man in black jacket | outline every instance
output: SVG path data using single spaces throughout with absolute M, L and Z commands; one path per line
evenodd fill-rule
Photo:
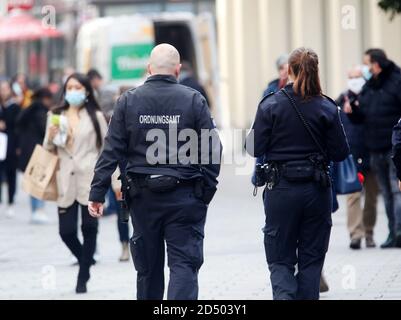
M 401 116 L 401 72 L 400 68 L 387 58 L 386 53 L 380 49 L 371 49 L 365 52 L 364 63 L 365 65 L 363 71 L 365 79 L 368 80 L 361 93 L 359 101 L 361 105 L 353 110 L 353 121 L 359 121 L 365 123 L 365 142 L 371 154 L 371 164 L 374 171 L 376 172 L 380 187 L 383 194 L 389 225 L 389 235 L 386 241 L 382 244 L 381 248 L 386 248 L 401 247 L 401 194 L 398 184 L 398 180 L 395 167 L 391 158 L 392 154 L 392 134 L 393 128 L 397 123 Z

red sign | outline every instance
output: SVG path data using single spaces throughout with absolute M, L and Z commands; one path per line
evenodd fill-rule
M 29 10 L 33 8 L 34 4 L 34 0 L 8 0 L 8 11 L 10 11 L 14 9 Z

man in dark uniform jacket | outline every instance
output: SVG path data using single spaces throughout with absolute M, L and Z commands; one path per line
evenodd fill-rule
M 128 159 L 126 170 L 128 178 L 131 212 L 134 234 L 131 240 L 131 251 L 137 273 L 137 298 L 143 300 L 162 300 L 164 295 L 165 242 L 167 246 L 168 264 L 170 270 L 170 280 L 168 290 L 168 300 L 194 300 L 198 298 L 198 273 L 203 263 L 203 242 L 207 208 L 215 193 L 220 169 L 221 144 L 205 98 L 197 91 L 177 83 L 181 65 L 179 52 L 171 45 L 163 44 L 156 47 L 152 52 L 148 70 L 150 76 L 144 85 L 123 94 L 117 103 L 106 139 L 104 149 L 97 164 L 91 190 L 89 207 L 91 215 L 98 217 L 102 216 L 104 197 L 110 184 L 110 177 L 121 159 Z

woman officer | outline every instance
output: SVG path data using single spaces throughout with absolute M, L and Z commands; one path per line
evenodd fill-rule
M 266 225 L 264 229 L 266 258 L 270 269 L 274 300 L 308 300 L 319 299 L 319 287 L 320 277 L 328 247 L 331 229 L 332 195 L 330 178 L 328 172 L 328 165 L 331 161 L 338 162 L 342 161 L 349 155 L 349 148 L 336 104 L 329 98 L 323 95 L 319 77 L 318 56 L 312 49 L 298 48 L 289 57 L 289 75 L 291 83 L 282 90 L 263 99 L 259 106 L 252 131 L 247 140 L 247 151 L 254 157 L 264 156 L 268 163 L 266 171 L 267 185 L 264 195 L 264 202 L 266 218 Z M 295 275 L 295 265 L 299 269 Z

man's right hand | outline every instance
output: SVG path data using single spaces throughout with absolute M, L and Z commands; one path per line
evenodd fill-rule
M 96 202 L 92 202 L 90 201 L 88 205 L 89 214 L 93 217 L 95 218 L 99 218 L 103 216 L 104 207 L 103 203 Z

